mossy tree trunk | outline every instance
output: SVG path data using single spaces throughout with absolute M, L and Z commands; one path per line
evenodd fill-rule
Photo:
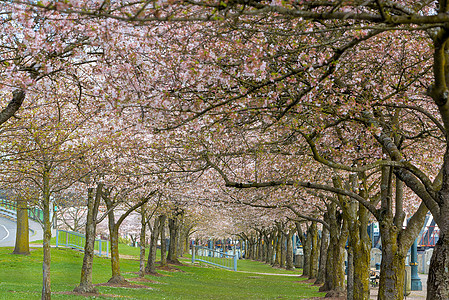
M 337 197 L 342 211 L 342 215 L 348 223 L 349 232 L 348 267 L 348 277 L 347 281 L 348 287 L 348 299 L 361 300 L 369 300 L 370 294 L 369 278 L 370 256 L 371 243 L 366 229 L 368 225 L 369 217 L 367 209 L 362 205 L 350 198 L 339 195 Z M 357 177 L 351 174 L 347 188 L 355 192 L 358 190 L 357 183 Z M 342 188 L 341 178 L 334 177 L 334 186 L 338 188 Z M 365 187 L 360 189 L 361 196 L 366 196 Z
M 380 234 L 382 241 L 382 256 L 378 300 L 390 299 L 395 300 L 403 299 L 404 295 L 405 261 L 407 253 L 417 236 L 423 225 L 428 210 L 423 202 L 415 213 L 409 220 L 406 228 L 403 230 L 403 223 L 405 216 L 403 209 L 402 181 L 396 179 L 395 214 L 393 214 L 392 192 L 393 184 L 393 174 L 390 168 L 384 167 L 382 170 L 381 195 L 381 207 L 376 214 L 376 218 L 379 223 L 380 230 Z
M 19 199 L 19 197 L 16 201 L 17 209 L 17 215 L 16 226 L 17 224 L 16 233 L 15 247 L 13 253 L 13 254 L 28 255 L 30 254 L 29 245 L 29 232 L 28 211 L 28 207 L 26 199 Z
M 308 232 L 308 236 L 310 236 L 310 241 L 311 247 L 310 258 L 309 275 L 309 279 L 315 278 L 317 277 L 318 269 L 318 259 L 319 255 L 318 240 L 318 233 L 317 222 L 313 221 L 310 226 Z

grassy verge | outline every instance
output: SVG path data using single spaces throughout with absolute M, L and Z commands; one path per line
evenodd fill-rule
M 96 296 L 95 299 L 110 299 L 105 295 L 115 295 L 129 299 L 294 299 L 324 296 L 317 292 L 317 288 L 301 282 L 304 279 L 294 276 L 281 276 L 286 273 L 299 274 L 299 271 L 293 271 L 278 270 L 257 262 L 239 260 L 239 270 L 253 273 L 235 272 L 214 268 L 188 264 L 188 259 L 184 259 L 185 266 L 180 266 L 178 272 L 161 271 L 162 277 L 146 276 L 149 282 L 135 282 L 151 288 L 122 288 L 103 286 L 98 287 L 103 296 Z M 13 248 L 0 248 L 0 299 L 40 299 L 42 276 L 42 248 L 34 248 L 30 256 L 19 256 L 10 254 Z M 53 299 L 91 299 L 79 296 L 61 294 L 74 289 L 79 279 L 82 260 L 82 253 L 68 249 L 52 249 L 52 283 Z M 93 278 L 94 283 L 105 283 L 111 275 L 110 268 L 110 260 L 96 257 L 94 261 Z M 139 263 L 137 259 L 121 259 L 121 269 L 124 276 L 131 281 L 135 278 Z M 139 249 L 121 245 L 127 255 L 137 257 Z M 279 275 L 263 275 L 255 273 L 281 273 Z

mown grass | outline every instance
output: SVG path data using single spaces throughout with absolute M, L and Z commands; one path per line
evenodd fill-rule
M 252 273 L 234 272 L 221 269 L 190 264 L 188 258 L 183 260 L 185 265 L 177 267 L 180 271 L 176 272 L 160 271 L 163 276 L 159 277 L 147 275 L 146 278 L 157 282 L 135 283 L 148 285 L 152 289 L 136 289 L 101 286 L 97 287 L 104 296 L 96 296 L 95 299 L 110 299 L 107 295 L 115 295 L 129 299 L 294 299 L 324 296 L 317 292 L 317 287 L 301 282 L 303 279 L 296 276 L 264 275 L 257 273 L 290 273 L 299 275 L 300 271 L 289 271 L 274 269 L 269 266 L 253 261 L 239 260 L 238 265 L 239 270 Z M 39 299 L 42 286 L 42 248 L 33 249 L 30 256 L 11 255 L 12 248 L 0 248 L 0 299 Z M 72 291 L 79 281 L 82 258 L 82 253 L 68 249 L 52 249 L 52 299 L 94 299 L 78 296 L 61 294 L 61 292 Z M 93 276 L 94 283 L 105 283 L 111 275 L 109 259 L 96 257 L 94 261 Z M 134 272 L 138 271 L 139 263 L 137 259 L 121 259 L 121 270 L 124 276 L 129 280 L 137 276 Z M 121 244 L 120 250 L 123 255 L 138 257 L 138 249 Z

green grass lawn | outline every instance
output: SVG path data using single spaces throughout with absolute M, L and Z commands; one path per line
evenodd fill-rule
M 155 282 L 135 282 L 135 284 L 144 284 L 152 289 L 138 289 L 98 286 L 103 296 L 96 296 L 95 299 L 111 299 L 105 295 L 114 295 L 127 299 L 293 299 L 315 297 L 324 297 L 323 293 L 317 293 L 317 287 L 299 281 L 305 280 L 296 276 L 269 275 L 257 274 L 261 273 L 300 274 L 300 271 L 288 271 L 276 269 L 258 262 L 243 260 L 238 260 L 238 270 L 253 273 L 235 272 L 202 265 L 191 265 L 188 258 L 182 260 L 185 265 L 177 267 L 181 270 L 176 272 L 160 271 L 162 277 L 146 276 L 146 278 Z M 11 255 L 12 248 L 0 248 L 0 299 L 39 299 L 42 286 L 42 248 L 35 248 L 29 256 Z M 79 281 L 82 258 L 82 253 L 68 249 L 52 249 L 52 267 L 51 265 L 53 299 L 87 299 L 84 297 L 60 294 L 62 292 L 72 291 Z M 94 283 L 105 283 L 111 275 L 110 268 L 110 260 L 96 257 L 94 261 L 93 278 Z M 135 277 L 138 270 L 139 263 L 137 259 L 121 259 L 121 270 L 124 276 L 131 281 Z M 126 255 L 137 257 L 139 249 L 124 245 L 120 245 L 120 252 Z

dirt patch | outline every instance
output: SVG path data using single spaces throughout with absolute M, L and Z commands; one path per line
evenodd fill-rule
M 145 285 L 135 284 L 130 283 L 126 282 L 127 283 L 106 283 L 94 284 L 94 286 L 102 286 L 115 287 L 124 288 L 143 289 L 153 289 L 150 287 Z

